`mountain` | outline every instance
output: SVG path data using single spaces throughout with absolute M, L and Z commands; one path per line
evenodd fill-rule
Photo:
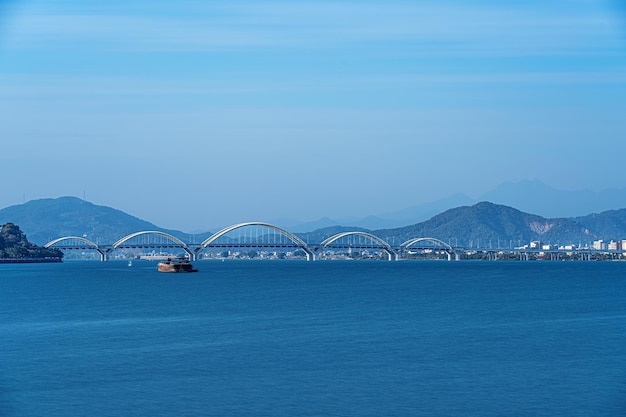
M 290 230 L 296 233 L 304 233 L 327 227 L 336 226 L 348 226 L 352 225 L 369 230 L 400 227 L 408 224 L 412 224 L 426 220 L 443 211 L 451 208 L 475 203 L 476 201 L 462 193 L 458 193 L 449 197 L 400 210 L 398 211 L 390 212 L 358 218 L 354 217 L 335 219 L 324 217 L 318 220 L 309 222 L 301 223 L 293 221 L 286 221 L 278 220 L 274 223 Z
M 617 210 L 611 210 L 597 214 L 596 213 L 574 219 L 580 224 L 585 226 L 588 230 L 592 230 L 594 234 L 601 237 L 605 240 L 620 240 L 626 238 L 626 234 L 624 232 L 626 229 L 626 209 L 621 209 Z
M 584 216 L 591 213 L 626 207 L 626 188 L 620 189 L 606 189 L 598 192 L 587 190 L 568 191 L 555 189 L 537 180 L 526 180 L 515 183 L 507 182 L 500 185 L 493 190 L 482 195 L 479 200 L 515 207 L 525 212 L 537 214 L 548 217 L 569 217 Z
M 303 223 L 292 220 L 288 222 L 282 222 L 278 221 L 274 223 L 295 232 L 302 233 L 321 228 L 341 225 L 348 226 L 352 225 L 372 230 L 396 228 L 425 221 L 446 210 L 462 206 L 469 206 L 484 201 L 516 208 L 521 211 L 551 218 L 564 218 L 585 216 L 589 213 L 595 213 L 618 209 L 626 207 L 626 189 L 606 189 L 601 191 L 581 190 L 572 191 L 560 190 L 549 186 L 536 179 L 516 182 L 506 182 L 476 199 L 461 193 L 454 194 L 448 197 L 396 211 L 382 213 L 360 218 L 348 218 L 332 219 L 325 217 L 315 221 Z
M 37 244 L 42 245 L 58 237 L 71 236 L 82 236 L 96 243 L 109 244 L 133 232 L 148 230 L 154 230 L 169 233 L 184 240 L 188 240 L 189 235 L 179 231 L 164 229 L 153 224 L 112 208 L 104 206 L 99 206 L 75 197 L 59 197 L 61 198 L 33 200 L 23 204 L 11 206 L 0 210 L 0 224 L 9 223 L 18 224 L 31 241 Z
M 378 218 L 383 219 L 388 223 L 383 226 L 376 226 L 360 223 L 358 224 L 371 229 L 380 228 L 390 228 L 403 226 L 409 224 L 413 224 L 427 220 L 444 211 L 456 207 L 474 204 L 475 200 L 462 193 L 457 193 L 448 197 L 419 205 L 393 212 L 384 213 L 377 216 Z
M 471 206 L 464 206 L 448 210 L 424 222 L 402 228 L 374 231 L 378 237 L 393 236 L 398 240 L 404 241 L 414 237 L 434 237 L 458 245 L 476 246 L 479 242 L 483 246 L 488 244 L 504 246 L 518 245 L 537 240 L 555 243 L 560 242 L 577 243 L 581 241 L 588 242 L 598 237 L 586 227 L 573 219 L 563 218 L 545 218 L 537 215 L 529 214 L 508 206 L 494 204 L 489 202 L 481 202 Z M 626 228 L 622 231 L 626 237 Z
M 426 221 L 399 228 L 372 230 L 371 233 L 395 245 L 416 237 L 434 237 L 456 246 L 478 246 L 507 247 L 524 245 L 537 240 L 547 243 L 559 244 L 588 244 L 597 239 L 609 240 L 626 239 L 626 209 L 610 211 L 578 218 L 547 218 L 537 215 L 526 213 L 512 207 L 486 202 L 481 202 L 470 206 L 464 206 L 447 210 Z M 317 243 L 334 234 L 351 228 L 334 228 L 322 229 L 298 235 L 306 241 Z
M 487 202 L 481 202 L 473 205 L 462 206 L 443 211 L 428 220 L 401 227 L 371 229 L 352 225 L 327 225 L 310 232 L 297 234 L 306 242 L 317 243 L 330 236 L 345 231 L 368 231 L 393 244 L 399 244 L 410 238 L 421 237 L 434 237 L 460 246 L 497 245 L 501 247 L 518 246 L 536 240 L 551 243 L 561 243 L 588 244 L 595 240 L 617 240 L 626 239 L 626 208 L 568 218 L 560 217 L 548 218 L 535 214 L 531 214 L 509 206 Z M 99 244 L 110 244 L 127 235 L 139 231 L 154 230 L 168 233 L 188 242 L 200 242 L 208 237 L 210 233 L 192 236 L 180 231 L 164 229 L 116 209 L 98 205 L 73 197 L 35 200 L 0 210 L 0 224 L 9 223 L 18 224 L 32 242 L 42 245 L 55 238 L 67 236 L 83 236 Z

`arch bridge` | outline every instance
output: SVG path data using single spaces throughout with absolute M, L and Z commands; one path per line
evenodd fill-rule
M 400 252 L 400 255 L 414 251 L 420 251 L 424 252 L 429 251 L 446 253 L 447 257 L 449 261 L 453 259 L 458 261 L 460 257 L 458 253 L 447 243 L 439 239 L 430 237 L 424 237 L 422 238 L 416 238 L 410 239 L 401 244 L 399 248 Z
M 430 250 L 447 253 L 448 260 L 459 259 L 458 253 L 448 244 L 438 239 L 429 237 L 409 239 L 399 246 L 395 247 L 376 235 L 361 231 L 349 231 L 336 234 L 325 239 L 320 244 L 309 244 L 293 233 L 273 224 L 262 222 L 247 222 L 233 225 L 218 231 L 199 244 L 190 244 L 166 232 L 152 230 L 135 232 L 123 237 L 110 245 L 99 245 L 84 237 L 74 236 L 61 237 L 44 244 L 46 248 L 53 247 L 63 250 L 94 250 L 99 254 L 100 260 L 107 261 L 115 250 L 128 249 L 180 249 L 193 261 L 200 259 L 203 252 L 213 249 L 250 248 L 257 248 L 270 250 L 294 248 L 303 252 L 309 261 L 313 261 L 324 255 L 324 251 L 341 249 L 366 251 L 375 250 L 384 253 L 388 260 L 399 260 L 403 254 L 418 250 Z
M 322 253 L 325 249 L 346 249 L 350 250 L 355 249 L 360 249 L 369 250 L 374 249 L 379 250 L 387 254 L 388 260 L 398 260 L 398 254 L 391 246 L 388 242 L 370 233 L 359 231 L 352 231 L 339 233 L 328 238 L 321 242 L 317 250 Z M 339 242 L 345 238 L 349 238 L 347 243 L 341 243 Z M 361 238 L 356 240 L 349 239 L 354 237 Z
M 101 261 L 107 261 L 107 254 L 106 250 L 100 247 L 100 246 L 86 238 L 77 236 L 67 236 L 55 239 L 43 245 L 44 248 L 50 248 L 54 246 L 54 248 L 62 250 L 95 250 L 99 255 Z
M 55 239 L 45 244 L 44 247 L 48 248 L 53 247 L 62 250 L 94 250 L 100 255 L 100 260 L 105 261 L 109 259 L 112 252 L 118 249 L 146 249 L 179 248 L 183 250 L 191 260 L 195 260 L 195 253 L 189 245 L 181 240 L 170 234 L 159 231 L 140 231 L 128 235 L 120 239 L 111 245 L 99 245 L 92 241 L 83 237 L 73 236 L 68 236 Z M 151 238 L 156 236 L 161 239 L 155 241 Z M 143 236 L 145 239 L 138 241 L 136 240 Z
M 316 260 L 316 255 L 303 240 L 294 234 L 282 228 L 272 224 L 263 222 L 247 222 L 233 225 L 225 228 L 217 232 L 202 242 L 196 252 L 198 254 L 208 248 L 222 248 L 243 247 L 272 249 L 287 248 L 297 248 L 302 250 L 306 255 L 307 260 Z M 222 237 L 226 238 L 228 234 L 237 230 L 245 228 L 256 233 L 239 234 L 234 238 L 220 240 Z M 268 229 L 272 232 L 277 233 L 258 233 L 260 229 Z
M 120 239 L 111 245 L 109 252 L 118 249 L 135 249 L 140 248 L 144 249 L 149 248 L 155 249 L 166 248 L 179 248 L 183 250 L 192 261 L 196 259 L 196 252 L 190 248 L 189 245 L 171 234 L 159 231 L 140 231 L 128 235 Z M 163 238 L 161 241 L 155 242 L 133 242 L 134 239 L 143 236 L 155 236 Z

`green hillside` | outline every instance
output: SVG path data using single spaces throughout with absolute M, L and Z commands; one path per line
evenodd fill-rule
M 427 221 L 399 228 L 375 230 L 370 232 L 391 243 L 399 244 L 411 238 L 420 237 L 434 237 L 458 246 L 495 246 L 505 247 L 522 245 L 537 240 L 548 243 L 561 243 L 588 244 L 597 239 L 626 239 L 626 209 L 602 213 L 576 219 L 562 218 L 550 219 L 522 212 L 514 208 L 482 201 L 472 206 L 464 206 L 448 210 L 431 218 Z M 318 242 L 332 235 L 335 230 L 322 229 L 310 233 L 300 234 L 302 238 L 311 242 Z
M 153 224 L 112 208 L 104 206 L 99 206 L 75 197 L 61 197 L 54 199 L 47 199 L 33 200 L 24 204 L 12 206 L 0 210 L 0 223 L 12 222 L 19 225 L 29 237 L 32 242 L 42 245 L 56 238 L 66 236 L 83 236 L 94 242 L 102 244 L 110 244 L 122 237 L 134 232 L 148 230 L 154 230 L 166 232 L 185 240 L 189 239 L 187 234 L 174 230 L 163 229 Z
M 12 223 L 5 223 L 0 230 L 0 259 L 4 260 L 9 259 L 13 259 L 17 260 L 30 258 L 31 259 L 55 259 L 59 260 L 63 258 L 63 253 L 59 250 L 40 247 L 29 242 L 25 234 L 21 231 L 20 227 Z
M 596 214 L 592 214 L 582 217 L 575 218 L 575 220 L 589 230 L 593 231 L 594 235 L 599 236 L 605 240 L 611 240 L 626 239 L 626 235 L 624 232 L 626 229 L 626 209 L 622 209 L 618 210 L 611 210 Z
M 433 217 L 429 220 L 415 225 L 394 229 L 376 231 L 375 234 L 382 237 L 387 236 L 395 236 L 396 240 L 404 241 L 413 237 L 433 237 L 463 245 L 477 245 L 480 240 L 481 245 L 487 245 L 489 241 L 495 246 L 499 240 L 500 245 L 515 245 L 527 243 L 534 240 L 540 240 L 546 242 L 588 242 L 598 237 L 588 231 L 584 226 L 572 219 L 547 219 L 540 216 L 524 213 L 511 207 L 485 202 L 481 202 L 472 206 L 460 207 L 452 209 Z

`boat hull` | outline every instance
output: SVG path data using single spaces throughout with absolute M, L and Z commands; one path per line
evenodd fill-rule
M 184 273 L 197 272 L 198 270 L 194 268 L 189 262 L 182 262 L 168 261 L 166 262 L 159 262 L 157 268 L 158 272 L 177 273 Z

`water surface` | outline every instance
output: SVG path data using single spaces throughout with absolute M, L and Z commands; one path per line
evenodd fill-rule
M 201 271 L 194 274 L 158 274 L 154 262 L 135 262 L 131 268 L 121 262 L 67 262 L 60 264 L 0 265 L 0 415 L 5 416 L 230 416 L 613 416 L 626 414 L 626 262 L 395 262 L 203 261 L 195 264 Z

